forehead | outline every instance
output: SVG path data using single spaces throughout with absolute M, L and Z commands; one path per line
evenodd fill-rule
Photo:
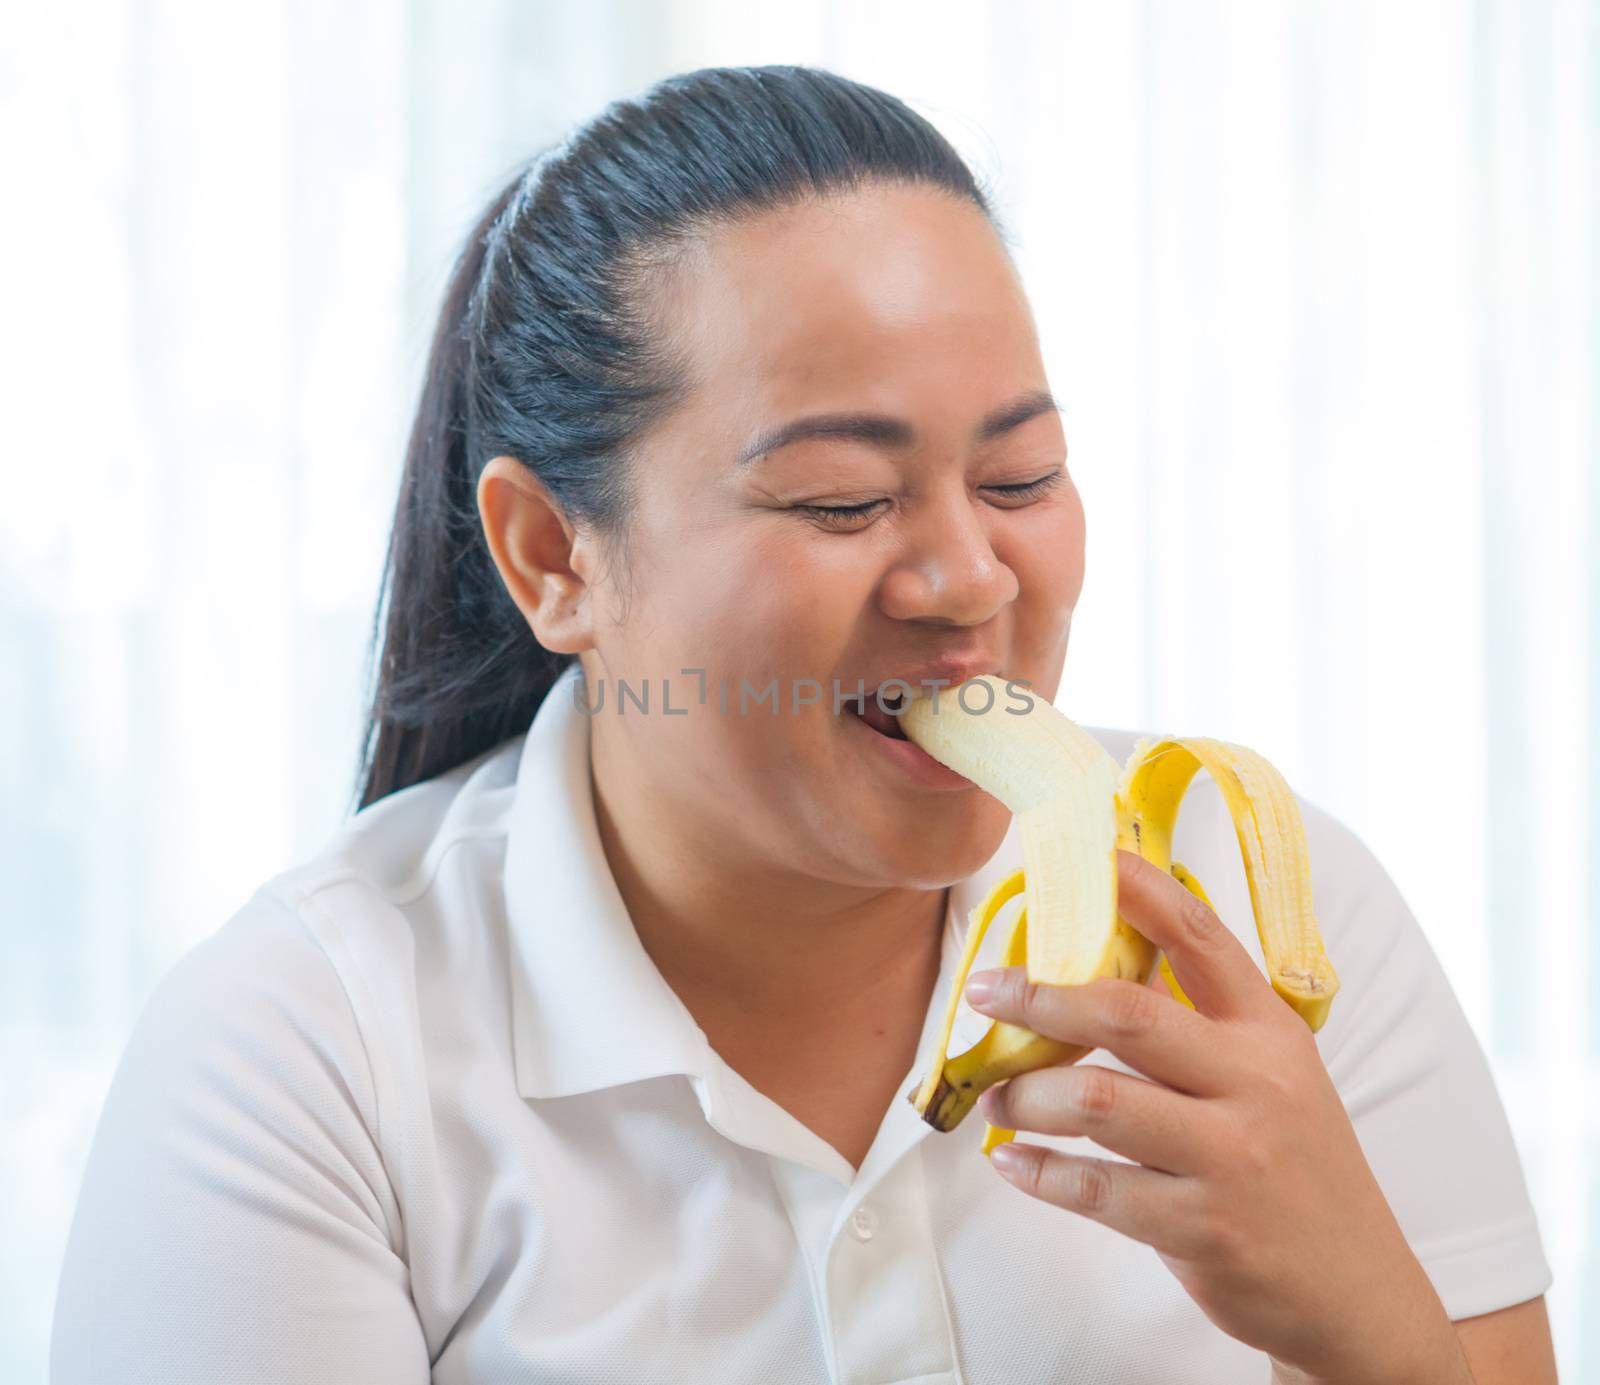
M 1031 312 L 1000 238 L 977 206 L 940 189 L 892 184 L 872 186 L 742 218 L 712 230 L 680 264 L 671 290 L 674 331 L 702 407 L 720 410 L 731 428 L 754 426 L 805 407 L 906 407 L 918 393 L 948 396 L 954 382 L 977 397 L 1015 391 L 1018 379 L 1038 372 L 1038 348 Z

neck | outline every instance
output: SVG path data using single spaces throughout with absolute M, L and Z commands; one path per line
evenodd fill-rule
M 821 1015 L 844 1042 L 877 1021 L 897 1023 L 908 1013 L 922 1016 L 938 973 L 948 890 L 843 885 L 738 856 L 733 844 L 697 829 L 692 821 L 623 793 L 613 802 L 598 771 L 592 777 L 597 827 L 613 876 L 642 944 L 662 975 L 707 1030 L 739 1018 L 776 1038 L 795 1031 L 815 1032 Z

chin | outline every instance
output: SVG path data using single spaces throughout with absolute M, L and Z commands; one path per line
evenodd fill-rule
M 872 857 L 861 862 L 867 872 L 903 888 L 941 889 L 973 875 L 990 860 L 1006 835 L 1013 817 L 1011 811 L 989 795 L 977 793 L 921 804 L 915 813 L 877 821 L 855 839 L 856 853 Z

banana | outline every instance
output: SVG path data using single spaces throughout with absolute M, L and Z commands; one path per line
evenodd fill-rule
M 1005 680 L 982 674 L 940 698 L 919 691 L 900 714 L 904 733 L 928 753 L 993 795 L 1016 813 L 1024 866 L 998 883 L 969 919 L 966 942 L 922 1083 L 906 1095 L 930 1126 L 953 1131 L 989 1086 L 1043 1066 L 1075 1063 L 1091 1049 L 1044 1036 L 999 1020 L 966 1053 L 946 1056 L 967 977 L 986 930 L 1005 905 L 1020 895 L 1024 900 L 1002 948 L 1001 965 L 1026 965 L 1030 980 L 1058 985 L 1084 984 L 1106 975 L 1148 984 L 1158 963 L 1174 997 L 1191 1007 L 1163 954 L 1117 913 L 1116 849 L 1134 851 L 1210 903 L 1197 878 L 1171 856 L 1171 840 L 1182 798 L 1201 767 L 1218 783 L 1235 826 L 1268 975 L 1275 990 L 1316 1031 L 1324 1023 L 1338 983 L 1314 917 L 1305 833 L 1292 792 L 1270 762 L 1244 747 L 1205 738 L 1141 738 L 1121 770 L 1099 742 L 1041 697 L 1025 710 L 998 706 Z M 968 713 L 966 692 L 979 684 L 988 684 L 986 711 Z M 986 1154 L 1016 1133 L 989 1125 L 981 1149 Z

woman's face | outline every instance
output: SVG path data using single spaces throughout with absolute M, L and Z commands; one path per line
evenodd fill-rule
M 1036 696 L 1055 697 L 1084 574 L 1085 524 L 1024 292 L 996 234 L 976 206 L 930 188 L 884 184 L 719 227 L 660 283 L 659 321 L 690 371 L 686 399 L 640 441 L 632 476 L 626 599 L 601 587 L 589 594 L 592 645 L 581 653 L 591 700 L 606 699 L 591 723 L 601 787 L 673 815 L 691 839 L 769 870 L 852 885 L 940 887 L 970 874 L 991 856 L 1011 819 L 1007 809 L 967 782 L 932 784 L 908 771 L 847 701 L 836 715 L 833 696 L 902 676 L 914 684 L 942 659 L 952 684 L 979 671 L 1027 681 Z M 649 713 L 618 699 L 619 680 L 649 691 Z M 832 419 L 782 439 L 797 421 Z

